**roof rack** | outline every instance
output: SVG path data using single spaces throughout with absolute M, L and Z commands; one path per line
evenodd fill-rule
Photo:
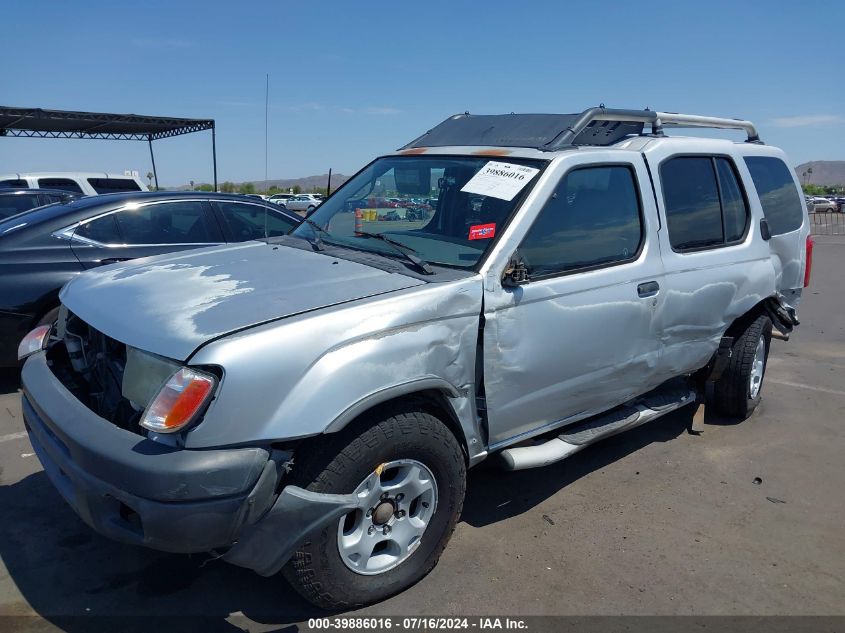
M 482 145 L 535 148 L 546 152 L 582 145 L 609 146 L 631 135 L 642 135 L 646 123 L 650 126 L 652 135 L 663 136 L 663 127 L 733 129 L 745 130 L 747 136 L 746 142 L 761 143 L 754 124 L 745 120 L 640 110 L 610 109 L 600 106 L 585 110 L 579 114 L 537 114 L 473 115 L 466 113 L 452 116 L 402 148 L 407 149 L 424 147 Z

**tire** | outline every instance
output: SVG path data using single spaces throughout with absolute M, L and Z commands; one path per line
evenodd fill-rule
M 763 383 L 770 346 L 772 330 L 772 322 L 768 316 L 761 315 L 748 323 L 740 335 L 736 337 L 732 346 L 732 353 L 727 367 L 714 385 L 713 404 L 720 413 L 743 420 L 749 417 L 761 401 Z M 755 359 L 762 362 L 762 367 L 755 368 Z
M 309 215 L 314 211 L 315 207 L 313 206 L 308 206 L 306 210 L 306 215 Z
M 415 538 L 415 548 L 398 556 L 395 566 L 379 571 L 354 571 L 348 555 L 343 558 L 340 546 L 342 535 L 360 525 L 361 543 L 367 538 L 363 530 L 369 525 L 376 541 L 385 538 L 381 534 L 384 528 L 375 526 L 379 512 L 370 515 L 361 510 L 351 513 L 307 538 L 283 570 L 283 574 L 296 591 L 315 606 L 331 610 L 360 606 L 382 600 L 411 586 L 433 569 L 453 532 L 461 512 L 465 491 L 466 469 L 461 447 L 452 432 L 437 418 L 421 410 L 386 410 L 335 434 L 321 437 L 306 449 L 307 460 L 297 463 L 292 474 L 293 483 L 312 491 L 327 493 L 348 493 L 359 491 L 366 481 L 377 481 L 393 472 L 392 464 L 422 464 L 432 476 L 435 484 L 433 503 L 406 500 L 408 513 L 400 519 L 402 505 L 398 502 L 392 519 L 395 535 L 417 521 L 416 512 L 430 512 L 423 532 Z M 380 559 L 375 554 L 377 547 L 361 564 Z M 402 528 L 397 521 L 409 521 Z M 377 511 L 384 502 L 376 502 Z

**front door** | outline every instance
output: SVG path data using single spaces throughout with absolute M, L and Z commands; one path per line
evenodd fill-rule
M 662 266 L 657 241 L 658 220 L 646 168 L 639 155 L 619 162 L 617 153 L 607 153 L 614 163 L 589 163 L 589 157 L 569 156 L 552 168 L 551 194 L 538 199 L 539 212 L 529 209 L 519 218 L 511 240 L 528 269 L 528 282 L 511 288 L 488 282 L 485 293 L 484 378 L 490 445 L 494 448 L 531 434 L 611 408 L 651 388 L 658 373 L 660 342 L 654 319 L 662 299 Z
M 174 201 L 158 201 L 142 204 L 131 203 L 119 210 L 81 223 L 76 227 L 71 244 L 75 255 L 86 269 L 126 260 L 223 243 L 223 237 L 217 222 L 206 202 L 202 200 L 178 200 Z

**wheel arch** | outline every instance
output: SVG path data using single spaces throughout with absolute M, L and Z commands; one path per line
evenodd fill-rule
M 462 397 L 464 394 L 448 381 L 434 377 L 424 378 L 393 386 L 367 395 L 348 407 L 325 428 L 324 434 L 338 432 L 352 425 L 358 424 L 373 414 L 389 409 L 394 410 L 412 407 L 419 407 L 442 421 L 453 434 L 460 444 L 465 461 L 469 463 L 469 451 L 467 437 L 457 412 L 449 399 Z

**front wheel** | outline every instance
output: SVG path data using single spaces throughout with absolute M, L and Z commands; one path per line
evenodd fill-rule
M 748 418 L 761 401 L 761 394 L 772 334 L 772 323 L 768 315 L 760 315 L 748 324 L 739 336 L 734 339 L 731 356 L 728 366 L 714 385 L 713 403 L 720 412 L 726 415 L 743 419 Z
M 425 411 L 386 412 L 367 423 L 363 422 L 334 435 L 323 436 L 293 473 L 295 483 L 313 491 L 324 493 L 355 493 L 362 502 L 359 508 L 312 535 L 300 546 L 284 570 L 285 577 L 301 595 L 317 606 L 330 609 L 355 607 L 384 599 L 414 584 L 434 567 L 455 528 L 464 500 L 466 470 L 461 448 L 452 432 L 438 419 Z

